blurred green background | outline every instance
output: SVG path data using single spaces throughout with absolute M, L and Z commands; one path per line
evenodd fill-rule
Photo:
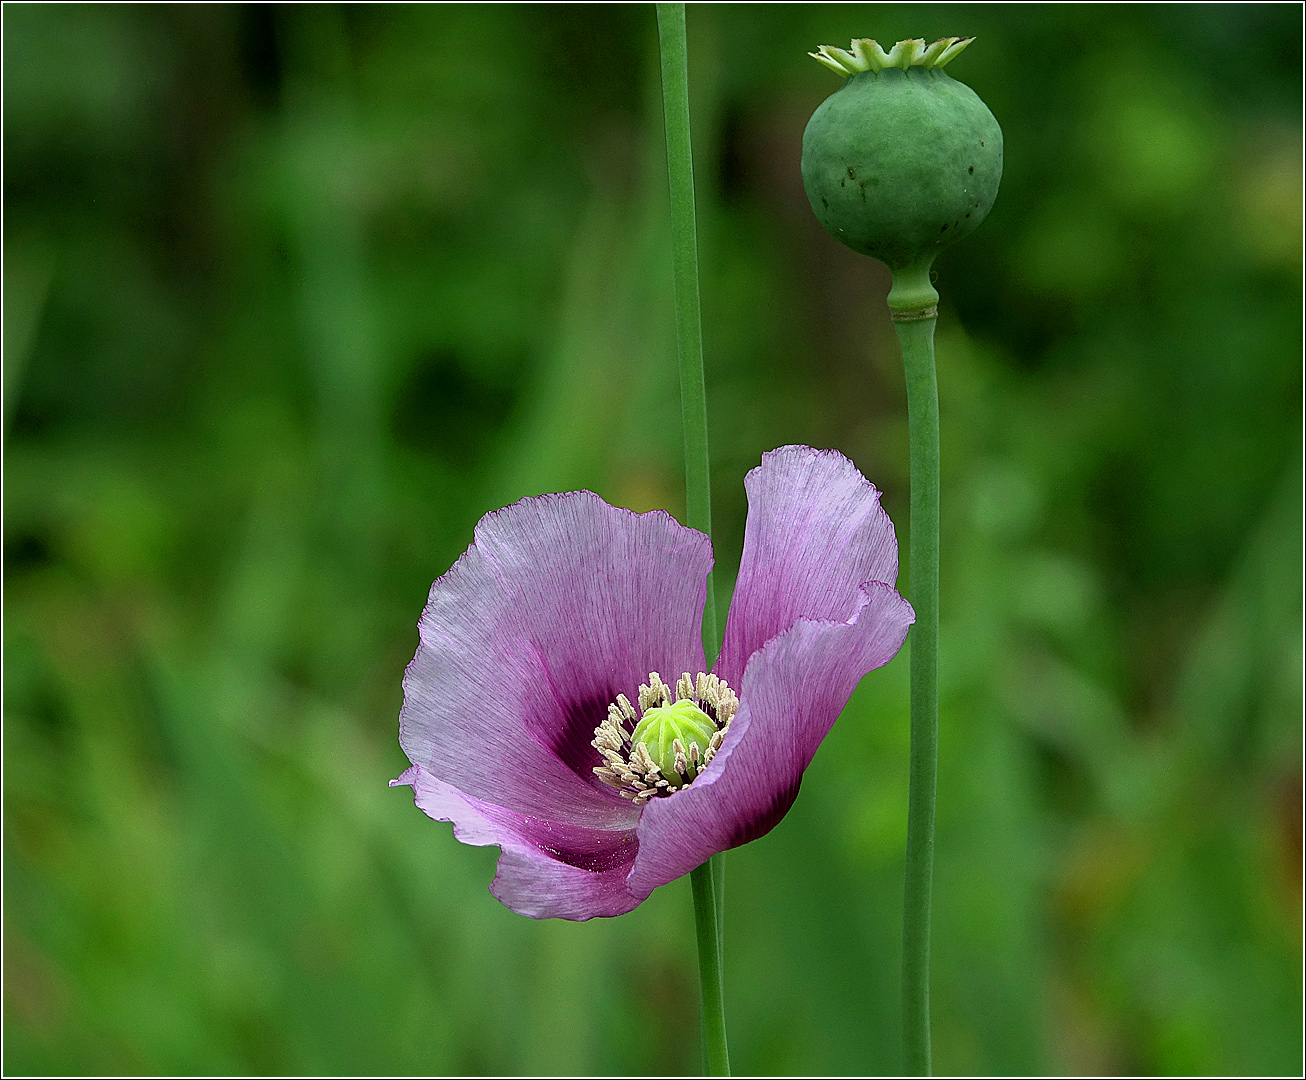
M 465 549 L 478 516 L 525 495 L 585 486 L 626 507 L 684 509 L 654 11 L 649 7 L 4 6 L 4 1068 L 11 1073 L 685 1073 L 700 1067 L 689 886 L 678 881 L 620 920 L 542 924 L 513 915 L 487 894 L 497 851 L 464 847 L 385 783 L 406 765 L 396 741 L 400 680 L 429 584 Z M 989 222 L 938 264 L 943 470 L 943 706 L 933 970 L 936 1068 L 941 1072 L 1298 1073 L 1301 1063 L 1301 11 L 1296 5 L 928 7 L 693 6 L 689 24 L 717 541 L 724 586 L 734 579 L 746 512 L 742 478 L 766 448 L 791 441 L 841 448 L 875 481 L 904 541 L 908 523 L 905 398 L 882 266 L 838 247 L 811 217 L 797 172 L 803 124 L 838 81 L 805 54 L 821 43 L 977 34 L 949 71 L 983 96 L 1006 130 L 1006 177 Z M 815 761 L 794 810 L 771 835 L 727 856 L 727 1001 L 734 1065 L 742 1073 L 893 1073 L 899 1068 L 898 975 L 907 737 L 906 651 L 862 686 Z

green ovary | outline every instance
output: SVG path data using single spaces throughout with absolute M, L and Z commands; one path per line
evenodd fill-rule
M 682 699 L 664 707 L 649 708 L 643 715 L 632 735 L 632 746 L 644 743 L 650 756 L 673 789 L 693 779 L 698 770 L 689 763 L 683 776 L 676 770 L 675 740 L 679 740 L 688 758 L 691 745 L 697 746 L 700 763 L 717 728 L 709 716 L 691 701 Z

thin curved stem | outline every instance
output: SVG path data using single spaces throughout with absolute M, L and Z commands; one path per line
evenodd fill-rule
M 689 114 L 685 4 L 660 2 L 657 6 L 664 112 L 669 174 L 675 304 L 686 477 L 686 524 L 712 538 L 707 418 L 703 359 L 694 186 Z M 723 856 L 717 855 L 691 873 L 700 974 L 704 1044 L 710 1076 L 729 1075 L 723 999 L 723 954 L 722 937 L 724 878 Z M 713 572 L 707 576 L 703 632 L 705 652 L 710 662 L 720 647 Z
M 902 1019 L 906 1071 L 913 1075 L 929 1075 L 931 1066 L 929 984 L 930 922 L 934 845 L 938 723 L 939 423 L 934 341 L 936 293 L 908 309 L 897 307 L 890 296 L 901 346 L 907 385 L 910 451 L 910 598 L 917 617 L 910 636 L 910 777 L 905 876 L 902 973 Z

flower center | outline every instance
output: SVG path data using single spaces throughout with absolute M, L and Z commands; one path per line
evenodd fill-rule
M 676 775 L 688 775 L 691 780 L 696 773 L 696 764 L 707 749 L 717 729 L 711 718 L 691 700 L 677 700 L 673 705 L 652 708 L 644 712 L 631 737 L 632 744 L 643 744 L 665 778 L 670 778 Z M 673 779 L 670 786 L 677 786 Z
M 692 782 L 714 757 L 740 704 L 734 691 L 715 675 L 700 673 L 694 679 L 684 672 L 672 691 L 657 672 L 651 672 L 648 683 L 639 687 L 639 713 L 623 693 L 609 706 L 607 718 L 596 728 L 592 745 L 604 756 L 605 764 L 593 769 L 599 779 L 639 805 L 656 796 L 667 796 Z

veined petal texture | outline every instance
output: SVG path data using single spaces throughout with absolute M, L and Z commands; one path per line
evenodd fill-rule
M 752 655 L 768 641 L 801 619 L 847 622 L 862 604 L 861 585 L 871 581 L 895 585 L 898 566 L 896 539 L 892 523 L 880 505 L 880 493 L 844 455 L 832 450 L 817 450 L 804 446 L 786 446 L 764 454 L 760 465 L 745 478 L 749 506 L 740 571 L 727 621 L 722 652 L 714 670 L 736 688 Z

